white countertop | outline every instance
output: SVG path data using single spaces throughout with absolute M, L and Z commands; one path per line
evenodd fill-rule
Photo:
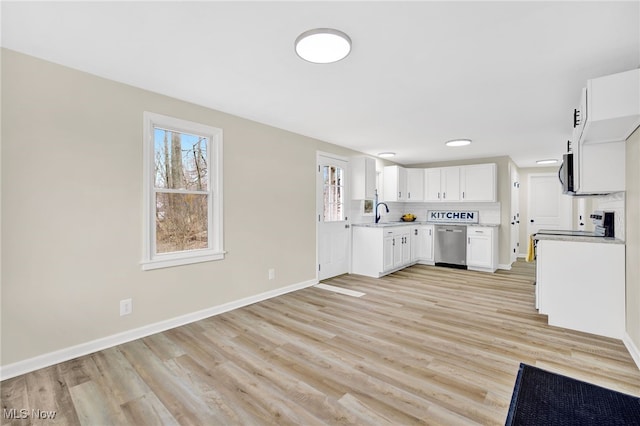
M 352 226 L 364 227 L 379 228 L 399 226 L 431 225 L 460 225 L 467 226 L 490 227 L 499 227 L 499 224 L 481 224 L 459 223 L 443 223 L 437 222 L 417 221 L 409 222 L 399 221 L 397 222 L 389 222 L 369 223 L 364 223 L 352 224 Z
M 624 241 L 619 239 L 606 237 L 581 236 L 561 235 L 538 234 L 534 234 L 534 240 L 565 241 L 570 242 L 586 242 L 593 243 L 616 244 L 625 244 Z

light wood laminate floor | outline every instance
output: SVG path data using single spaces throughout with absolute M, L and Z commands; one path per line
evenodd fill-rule
M 549 326 L 534 308 L 534 265 L 518 262 L 512 270 L 492 274 L 417 265 L 377 280 L 348 274 L 328 280 L 326 284 L 366 293 L 359 298 L 312 287 L 4 381 L 2 387 L 3 424 L 136 425 L 326 424 L 395 425 L 424 424 L 504 424 L 519 364 L 523 362 L 640 397 L 640 373 L 621 341 Z M 55 420 L 9 420 L 5 414 L 12 409 L 56 411 Z

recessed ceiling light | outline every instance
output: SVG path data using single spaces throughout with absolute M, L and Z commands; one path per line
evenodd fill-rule
M 445 143 L 446 146 L 452 147 L 456 147 L 465 146 L 471 144 L 471 140 L 469 139 L 453 139 L 455 140 L 450 140 Z
M 546 159 L 544 160 L 537 160 L 536 163 L 541 165 L 550 164 L 554 164 L 558 162 L 558 160 L 556 159 Z
M 394 157 L 396 154 L 393 152 L 382 152 L 378 154 L 379 157 L 384 158 Z
M 319 28 L 310 30 L 304 32 L 298 36 L 295 42 L 295 52 L 304 60 L 314 63 L 329 63 L 336 62 L 344 58 L 350 53 L 351 47 L 351 39 L 343 32 L 338 30 L 327 28 Z

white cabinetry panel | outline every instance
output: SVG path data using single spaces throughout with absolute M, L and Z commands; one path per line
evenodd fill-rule
M 490 164 L 484 164 L 465 166 L 461 167 L 462 195 L 462 200 L 472 202 L 496 202 L 496 189 L 497 185 L 496 176 L 496 164 L 492 163 Z
M 384 188 L 382 196 L 382 200 L 391 202 L 396 201 L 407 201 L 407 171 L 405 168 L 398 166 L 386 166 L 383 170 L 383 182 Z
M 441 172 L 439 168 L 424 169 L 424 175 L 425 182 L 424 184 L 425 192 L 424 201 L 441 201 Z
M 536 303 L 540 313 L 548 315 L 548 324 L 619 339 L 625 334 L 625 244 L 617 244 L 540 240 L 537 244 L 537 260 Z
M 376 166 L 375 159 L 368 157 L 353 157 L 350 161 L 352 188 L 352 199 L 357 200 L 371 200 L 375 198 L 376 182 Z
M 497 243 L 497 237 L 495 229 L 490 227 L 483 227 L 469 226 L 467 229 L 467 265 L 468 269 L 494 272 L 497 268 L 497 260 L 498 256 Z
M 412 262 L 421 262 L 432 263 L 434 260 L 434 241 L 433 232 L 434 228 L 433 225 L 419 225 L 411 228 L 411 258 Z
M 407 177 L 407 201 L 412 202 L 416 202 L 423 201 L 424 195 L 424 169 L 418 168 L 410 168 L 406 169 Z

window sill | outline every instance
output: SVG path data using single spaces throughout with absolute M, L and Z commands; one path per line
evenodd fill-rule
M 173 255 L 162 258 L 158 258 L 153 260 L 142 261 L 141 264 L 142 270 L 150 270 L 199 263 L 219 260 L 223 260 L 227 252 L 223 251 L 221 252 L 208 252 L 195 255 L 184 256 L 177 256 Z

